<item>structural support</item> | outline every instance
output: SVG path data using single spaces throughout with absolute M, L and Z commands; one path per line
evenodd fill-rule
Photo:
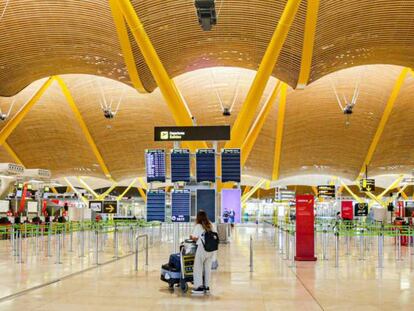
M 69 185 L 78 196 L 87 206 L 88 204 L 88 200 L 76 189 L 68 179 L 69 178 L 64 177 L 65 182 Z
M 193 121 L 188 109 L 173 80 L 169 76 L 160 59 L 138 16 L 129 0 L 118 0 L 117 3 L 129 27 L 151 72 L 168 106 L 177 125 L 184 126 L 193 126 Z M 188 144 L 191 149 L 194 150 L 198 148 L 207 148 L 207 144 L 204 142 L 193 142 Z
M 50 77 L 39 89 L 27 103 L 22 107 L 0 131 L 0 145 L 4 144 L 10 135 L 23 119 L 31 109 L 38 101 L 45 92 L 53 82 L 53 77 Z
M 278 114 L 275 144 L 274 161 L 273 165 L 272 180 L 277 180 L 279 177 L 280 162 L 282 143 L 284 124 L 286 106 L 287 88 L 287 84 L 282 83 L 281 91 L 278 109 Z
M 58 194 L 58 192 L 55 187 L 51 187 L 51 189 L 54 194 Z
M 115 181 L 111 187 L 107 189 L 107 192 L 106 190 L 103 194 L 102 193 L 99 197 L 100 200 L 104 200 L 117 186 L 118 185 Z
M 138 180 L 140 184 L 143 189 L 148 189 L 147 183 L 146 183 L 142 177 L 139 177 Z
M 342 180 L 341 182 L 342 186 L 346 189 L 349 194 L 351 194 L 352 197 L 359 203 L 364 203 L 364 200 L 359 197 L 353 192 L 352 191 Z
M 313 191 L 315 196 L 317 197 L 318 195 L 318 191 L 316 186 L 312 186 L 311 189 L 312 187 L 312 191 Z
M 134 178 L 124 192 L 117 197 L 117 201 L 121 200 L 132 187 L 135 183 L 136 183 L 137 179 L 136 177 L 135 180 Z
M 275 102 L 280 90 L 280 81 L 278 81 L 273 90 L 269 98 L 262 108 L 257 118 L 251 128 L 247 136 L 242 145 L 241 150 L 242 148 L 241 157 L 241 164 L 243 168 L 257 139 L 270 112 L 274 102 Z
M 144 201 L 145 203 L 147 200 L 146 194 L 145 191 L 142 189 L 144 188 L 138 187 L 137 186 L 138 192 L 139 190 L 140 195 Z
M 97 147 L 95 142 L 91 135 L 87 126 L 83 118 L 80 113 L 79 109 L 78 109 L 68 88 L 64 81 L 58 76 L 53 77 L 58 83 L 61 88 L 63 93 L 79 124 L 85 137 L 91 148 L 102 170 L 106 177 L 112 180 L 112 178 L 108 168 L 105 163 L 101 154 Z
M 391 94 L 389 98 L 384 111 L 377 129 L 369 148 L 366 156 L 357 179 L 364 174 L 366 166 L 368 166 L 372 159 L 387 122 L 391 113 L 395 102 L 398 96 L 402 86 L 408 73 L 410 72 L 410 68 L 404 68 L 400 74 L 394 86 Z
M 264 179 L 260 179 L 256 184 L 250 191 L 242 196 L 242 203 L 245 204 L 250 197 L 267 181 Z
M 122 12 L 118 9 L 117 0 L 109 0 L 113 18 L 117 31 L 121 49 L 131 82 L 137 91 L 141 93 L 148 93 L 143 85 L 138 73 L 128 34 L 127 28 L 125 22 Z
M 3 144 L 4 149 L 7 151 L 7 152 L 13 159 L 16 163 L 21 165 L 24 166 L 24 165 L 21 160 L 17 155 L 15 152 L 6 141 Z
M 298 10 L 301 0 L 288 0 L 277 26 L 262 60 L 253 82 L 250 88 L 242 107 L 232 128 L 230 141 L 226 143 L 226 148 L 240 148 L 248 132 L 254 118 L 262 96 L 268 81 L 274 69 L 283 46 L 291 26 Z
M 304 39 L 302 52 L 301 67 L 299 76 L 297 84 L 297 89 L 304 89 L 308 82 L 310 75 L 314 45 L 314 41 L 316 29 L 317 21 L 319 6 L 319 0 L 307 0 L 307 11 L 305 27 L 304 35 Z
M 250 186 L 248 186 L 246 185 L 243 191 L 242 196 L 243 196 L 249 192 L 250 191 L 252 187 Z
M 77 177 L 77 178 L 82 185 L 96 198 L 100 197 L 99 196 L 83 179 L 79 177 Z

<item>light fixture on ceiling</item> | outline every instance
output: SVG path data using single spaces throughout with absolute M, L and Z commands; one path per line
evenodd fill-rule
M 217 21 L 217 18 L 215 6 L 215 0 L 195 0 L 195 5 L 197 13 L 198 20 L 200 25 L 204 31 L 209 31 L 211 30 L 213 25 L 216 25 Z

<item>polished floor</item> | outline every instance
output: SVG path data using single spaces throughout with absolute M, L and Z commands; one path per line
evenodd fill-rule
M 297 262 L 293 268 L 290 261 L 285 259 L 274 244 L 272 233 L 269 229 L 243 227 L 235 230 L 230 244 L 221 246 L 219 253 L 219 269 L 213 273 L 212 292 L 210 296 L 194 297 L 176 290 L 172 294 L 165 284 L 159 280 L 159 269 L 161 264 L 166 262 L 171 248 L 171 243 L 163 243 L 150 249 L 148 267 L 144 266 L 143 254 L 140 254 L 139 272 L 134 272 L 134 257 L 130 256 L 120 260 L 61 280 L 44 287 L 27 291 L 18 296 L 0 302 L 0 310 L 92 310 L 252 310 L 349 310 L 414 310 L 413 288 L 414 278 L 410 249 L 403 248 L 402 261 L 395 260 L 395 250 L 390 240 L 386 248 L 386 254 L 383 269 L 377 269 L 375 242 L 368 243 L 364 261 L 359 259 L 357 240 L 351 246 L 351 255 L 345 255 L 342 246 L 339 267 L 335 268 L 334 253 L 331 246 L 327 259 L 314 262 Z M 249 239 L 252 235 L 254 242 L 254 272 L 249 273 Z M 3 286 L 18 281 L 19 277 L 6 274 L 7 278 L 1 280 Z M 30 280 L 25 280 L 25 284 L 30 288 Z M 56 269 L 55 265 L 50 265 L 50 270 Z M 43 269 L 39 274 L 46 273 Z M 18 274 L 18 268 L 13 271 Z

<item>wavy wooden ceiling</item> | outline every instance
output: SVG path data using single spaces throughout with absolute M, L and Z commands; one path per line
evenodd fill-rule
M 338 175 L 352 180 L 358 174 L 394 84 L 402 68 L 388 65 L 372 65 L 347 69 L 319 79 L 302 91 L 289 90 L 288 95 L 281 158 L 280 179 L 296 175 L 315 174 Z M 153 142 L 153 127 L 157 125 L 173 125 L 174 121 L 158 89 L 151 94 L 139 94 L 130 87 L 112 80 L 88 75 L 62 75 L 113 177 L 118 180 L 144 175 L 144 149 L 149 148 L 172 148 L 171 144 Z M 103 176 L 95 158 L 57 84 L 55 81 L 8 139 L 8 143 L 28 168 L 50 168 L 55 177 L 71 175 Z M 199 125 L 232 124 L 240 108 L 256 72 L 243 69 L 221 67 L 200 70 L 179 76 L 175 80 L 188 104 Z M 414 166 L 414 146 L 410 139 L 414 131 L 413 121 L 414 109 L 411 103 L 414 93 L 414 79 L 410 74 L 404 83 L 372 161 L 370 171 L 374 174 L 410 173 Z M 245 167 L 244 174 L 270 179 L 272 174 L 277 117 L 277 102 L 273 108 L 261 132 Z M 360 96 L 347 125 L 347 119 L 338 106 L 332 86 L 336 85 L 339 94 L 351 98 L 356 83 L 360 84 Z M 32 84 L 13 98 L 0 98 L 0 106 L 3 111 L 8 109 L 14 99 L 13 115 L 45 81 L 41 80 Z M 116 102 L 122 97 L 121 108 L 113 120 L 105 119 L 101 110 L 102 92 L 108 102 Z M 236 93 L 237 95 L 230 118 L 222 116 L 222 106 L 230 107 Z M 272 78 L 265 91 L 262 103 L 267 99 L 277 80 Z M 14 160 L 0 147 L 0 161 L 5 162 Z M 217 93 L 222 98 L 221 105 Z
M 0 95 L 12 96 L 35 80 L 55 74 L 84 73 L 103 76 L 129 84 L 129 78 L 123 59 L 108 2 L 104 0 L 75 1 L 71 0 L 48 0 L 38 1 L 14 0 L 9 2 L 4 15 L 0 22 Z M 203 32 L 197 23 L 193 1 L 161 0 L 132 0 L 134 5 L 171 78 L 199 68 L 219 66 L 241 67 L 256 70 L 287 0 L 217 0 L 218 24 L 211 32 Z M 314 54 L 310 81 L 315 81 L 327 74 L 343 68 L 364 64 L 393 64 L 414 67 L 414 2 L 403 0 L 386 1 L 380 0 L 321 0 L 316 33 Z M 289 34 L 273 75 L 295 87 L 300 67 L 304 22 L 306 14 L 306 1 L 303 1 Z M 133 45 L 138 71 L 145 86 L 150 91 L 154 90 L 156 86 L 135 44 Z M 0 4 L 1 12 L 7 2 L 3 0 Z

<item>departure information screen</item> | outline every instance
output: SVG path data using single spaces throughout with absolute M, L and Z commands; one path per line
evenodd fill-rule
M 223 149 L 221 155 L 221 166 L 222 170 L 221 175 L 222 182 L 241 182 L 241 154 L 240 149 Z
M 201 210 L 204 210 L 207 214 L 210 221 L 214 223 L 216 220 L 216 211 L 216 194 L 214 189 L 197 189 L 196 194 L 196 202 L 197 212 Z
M 190 182 L 190 151 L 187 149 L 173 149 L 171 152 L 171 182 Z
M 210 182 L 215 182 L 215 150 L 213 149 L 198 149 L 196 155 L 196 166 L 197 182 L 209 181 Z
M 164 190 L 149 190 L 147 193 L 147 221 L 159 221 L 164 222 L 165 220 L 166 198 Z
M 172 222 L 189 222 L 190 220 L 191 193 L 192 192 L 188 189 L 185 189 L 181 190 L 173 190 L 171 196 L 171 200 L 172 214 L 171 218 Z
M 165 151 L 161 149 L 155 149 L 153 150 L 146 150 L 146 166 L 147 182 L 165 182 L 166 176 L 165 152 Z

